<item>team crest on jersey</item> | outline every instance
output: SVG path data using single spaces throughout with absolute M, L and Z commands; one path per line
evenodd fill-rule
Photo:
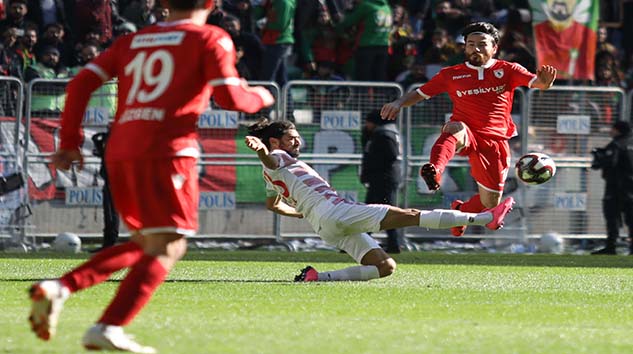
M 500 79 L 501 78 L 504 76 L 504 72 L 503 69 L 498 69 L 493 71 L 495 77 Z

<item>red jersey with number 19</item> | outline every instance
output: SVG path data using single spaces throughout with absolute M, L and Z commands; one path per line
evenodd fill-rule
M 199 156 L 199 150 L 196 140 L 196 128 L 199 116 L 208 105 L 214 89 L 220 86 L 240 86 L 241 80 L 235 68 L 236 56 L 232 40 L 224 30 L 214 26 L 199 26 L 186 20 L 164 23 L 147 27 L 140 31 L 120 38 L 107 50 L 85 67 L 104 80 L 114 77 L 118 77 L 118 108 L 109 138 L 106 159 L 110 161 L 119 160 L 162 158 L 176 156 Z M 262 106 L 261 98 L 245 91 L 240 97 L 241 103 L 250 102 L 250 106 L 259 110 Z
M 474 66 L 467 62 L 453 66 L 444 68 L 428 82 L 417 89 L 418 93 L 424 97 L 429 98 L 444 92 L 448 93 L 453 103 L 453 110 L 451 120 L 463 122 L 476 134 L 495 139 L 508 139 L 517 134 L 511 115 L 514 91 L 517 86 L 529 86 L 537 77 L 519 64 L 493 59 L 481 67 Z

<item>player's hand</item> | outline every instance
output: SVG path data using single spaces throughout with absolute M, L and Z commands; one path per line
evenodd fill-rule
M 551 87 L 556 77 L 557 72 L 556 68 L 550 65 L 543 65 L 537 70 L 536 74 L 537 78 L 532 86 L 542 89 L 546 89 Z
M 383 119 L 388 120 L 394 120 L 398 117 L 401 107 L 396 101 L 385 104 L 382 108 L 380 114 Z
M 51 160 L 53 164 L 57 169 L 66 170 L 70 169 L 71 165 L 75 162 L 79 162 L 79 170 L 83 169 L 84 161 L 83 157 L 79 150 L 69 150 L 59 149 L 51 156 Z
M 267 152 L 267 149 L 264 143 L 258 137 L 252 136 L 246 136 L 245 139 L 245 144 L 252 150 L 256 152 L 260 151 L 261 150 L 266 150 Z

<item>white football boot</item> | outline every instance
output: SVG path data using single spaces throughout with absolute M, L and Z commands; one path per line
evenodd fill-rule
M 70 294 L 70 291 L 57 280 L 45 280 L 31 286 L 29 290 L 29 294 L 32 301 L 32 307 L 29 319 L 32 331 L 40 338 L 44 340 L 49 340 L 55 334 L 60 312 L 61 312 L 64 303 Z
M 133 338 L 129 335 L 125 334 L 122 327 L 97 323 L 86 332 L 82 340 L 83 346 L 89 350 L 109 350 L 124 351 L 133 353 L 150 354 L 158 353 L 154 348 L 142 345 L 133 340 Z

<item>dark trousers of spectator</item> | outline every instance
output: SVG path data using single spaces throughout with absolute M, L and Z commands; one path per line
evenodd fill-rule
M 360 47 L 356 50 L 355 59 L 355 80 L 360 81 L 387 81 L 387 74 L 389 55 L 387 46 L 367 46 L 365 47 Z
M 622 217 L 624 218 L 624 222 L 628 229 L 629 236 L 632 242 L 630 245 L 630 253 L 633 253 L 633 201 L 626 198 L 618 197 L 613 198 L 603 198 L 603 213 L 605 218 L 607 231 L 607 237 L 605 247 L 615 249 L 621 225 L 622 225 Z
M 287 59 L 290 55 L 292 50 L 292 44 L 277 44 L 275 45 L 265 45 L 263 60 L 261 71 L 261 79 L 264 80 L 274 81 L 282 88 L 288 80 L 287 65 Z
M 368 187 L 365 202 L 367 204 L 386 204 L 395 205 L 397 196 L 397 186 L 393 185 L 387 185 L 375 183 L 370 183 Z M 398 253 L 403 240 L 399 229 L 391 229 L 386 231 L 387 235 L 387 243 L 385 248 L 388 253 Z
M 105 165 L 102 160 L 101 172 L 100 172 L 104 180 L 104 183 L 102 191 L 103 197 L 103 216 L 104 220 L 103 239 L 102 248 L 106 248 L 114 245 L 118 239 L 120 222 L 118 214 L 114 207 L 114 205 L 110 189 Z

